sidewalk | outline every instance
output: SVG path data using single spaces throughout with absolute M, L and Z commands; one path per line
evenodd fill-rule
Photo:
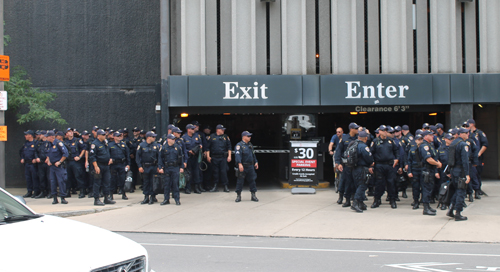
M 99 207 L 93 206 L 93 199 L 68 198 L 69 205 L 51 205 L 51 199 L 26 199 L 27 204 L 37 212 L 62 216 L 72 216 L 71 219 L 91 224 L 113 231 L 229 235 L 355 239 L 410 240 L 429 241 L 500 242 L 500 233 L 497 229 L 500 225 L 500 181 L 489 181 L 483 183 L 483 189 L 489 196 L 470 203 L 466 200 L 468 206 L 462 214 L 469 217 L 468 221 L 457 222 L 445 216 L 446 211 L 438 210 L 437 216 L 422 216 L 422 207 L 418 210 L 411 210 L 411 191 L 408 190 L 409 198 L 400 200 L 397 209 L 391 209 L 383 196 L 383 206 L 376 209 L 370 209 L 360 214 L 336 204 L 337 196 L 332 188 L 320 189 L 313 195 L 292 195 L 289 189 L 267 189 L 256 192 L 260 202 L 250 202 L 250 194 L 247 190 L 242 193 L 242 203 L 234 203 L 236 194 L 222 192 L 185 195 L 181 193 L 181 206 L 170 205 L 160 206 L 158 202 L 153 205 L 139 205 L 144 196 L 138 191 L 128 195 L 130 200 L 122 200 L 115 194 L 116 204 Z M 21 195 L 25 193 L 25 189 L 7 189 L 14 194 Z M 163 202 L 163 196 L 159 195 L 158 200 Z M 373 200 L 369 196 L 368 207 Z

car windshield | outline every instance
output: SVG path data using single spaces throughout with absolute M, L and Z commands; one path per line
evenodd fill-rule
M 0 190 L 0 223 L 4 223 L 7 222 L 12 221 L 12 218 L 26 218 L 26 219 L 30 218 L 39 217 L 34 214 L 24 206 L 11 197 L 11 196 Z

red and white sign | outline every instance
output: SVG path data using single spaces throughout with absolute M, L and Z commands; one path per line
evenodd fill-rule
M 292 158 L 291 163 L 291 167 L 310 168 L 316 168 L 317 166 L 317 160 L 293 160 Z
M 0 91 L 0 110 L 2 111 L 6 111 L 8 108 L 7 91 Z

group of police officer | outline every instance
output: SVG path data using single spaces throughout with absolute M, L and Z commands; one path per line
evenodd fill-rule
M 339 196 L 337 203 L 361 213 L 367 209 L 365 194 L 368 188 L 368 196 L 374 196 L 374 201 L 370 208 L 378 208 L 382 203 L 381 198 L 385 192 L 392 208 L 397 208 L 398 192 L 403 191 L 402 197 L 406 198 L 406 180 L 410 181 L 412 187 L 413 201 L 411 205 L 413 209 L 418 209 L 422 202 L 424 215 L 436 215 L 436 210 L 430 207 L 438 198 L 442 183 L 448 183 L 453 193 L 448 208 L 444 203 L 440 203 L 442 211 L 448 209 L 447 216 L 453 217 L 456 221 L 467 220 L 461 213 L 465 205 L 465 198 L 468 193 L 470 202 L 481 198 L 481 175 L 483 168 L 483 155 L 489 145 L 485 133 L 476 128 L 474 119 L 469 119 L 459 128 L 453 128 L 445 133 L 443 125 L 439 123 L 434 126 L 427 123 L 423 124 L 422 129 L 416 130 L 415 137 L 411 134 L 407 125 L 393 127 L 382 125 L 375 130 L 375 136 L 371 135 L 368 130 L 354 123 L 349 124 L 349 134 L 343 134 L 342 128 L 337 128 L 336 134 L 332 138 L 329 147 L 330 154 L 334 156 L 335 169 L 341 178 L 338 188 Z
M 28 192 L 23 197 L 42 198 L 53 198 L 53 204 L 57 204 L 59 195 L 62 204 L 68 204 L 66 198 L 80 190 L 79 198 L 94 198 L 94 205 L 114 204 L 113 194 L 117 193 L 122 195 L 122 199 L 128 199 L 126 191 L 133 193 L 140 177 L 141 178 L 144 199 L 141 204 L 154 204 L 159 190 L 163 187 L 164 200 L 161 205 L 171 204 L 169 200 L 171 193 L 176 205 L 180 205 L 179 186 L 180 174 L 184 175 L 186 194 L 207 192 L 217 192 L 219 183 L 223 184 L 224 192 L 229 192 L 227 172 L 232 153 L 231 142 L 225 131 L 225 126 L 218 124 L 215 133 L 210 133 L 210 127 L 206 127 L 204 132 L 199 131 L 200 124 L 196 121 L 186 126 L 186 133 L 181 136 L 182 129 L 169 124 L 167 134 L 157 140 L 156 128 L 146 132 L 136 127 L 132 130 L 133 134 L 129 137 L 127 128 L 116 131 L 108 128 L 104 130 L 94 125 L 91 132 L 85 131 L 81 133 L 71 127 L 63 131 L 53 130 L 49 131 L 41 130 L 35 132 L 31 130 L 25 132 L 25 142 L 20 151 L 21 163 L 25 164 L 25 174 Z M 257 201 L 255 181 L 258 164 L 250 139 L 252 134 L 245 130 L 242 134 L 242 141 L 235 146 L 235 159 L 237 170 L 236 202 L 240 202 L 243 184 L 245 179 L 249 182 L 252 201 Z M 127 188 L 125 184 L 126 176 L 131 183 Z M 163 186 L 155 189 L 153 185 L 159 183 Z

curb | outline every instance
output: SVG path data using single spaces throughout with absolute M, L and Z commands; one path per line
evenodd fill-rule
M 92 209 L 73 211 L 52 212 L 46 213 L 44 214 L 49 215 L 61 217 L 68 217 L 85 215 L 90 214 L 103 212 L 113 210 L 120 209 L 124 207 L 107 207 L 109 208 Z

